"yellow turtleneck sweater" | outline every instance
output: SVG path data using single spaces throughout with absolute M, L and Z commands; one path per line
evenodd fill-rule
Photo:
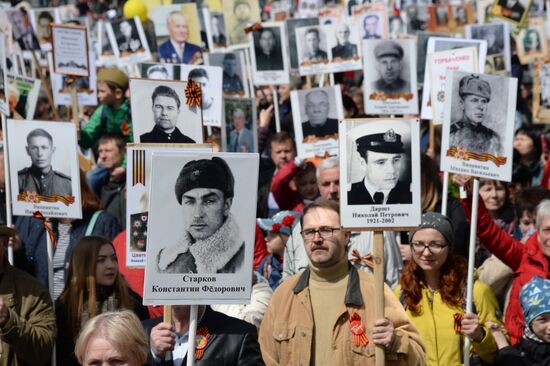
M 348 263 L 347 254 L 336 264 L 328 268 L 323 268 L 315 267 L 310 261 L 309 265 L 310 271 L 309 288 L 313 312 L 314 322 L 313 346 L 311 364 L 317 366 L 332 365 L 332 340 L 333 328 L 343 305 L 348 282 Z

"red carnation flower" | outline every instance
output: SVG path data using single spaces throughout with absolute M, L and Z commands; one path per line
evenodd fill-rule
M 274 234 L 280 233 L 279 232 L 282 227 L 282 226 L 283 225 L 277 223 L 273 224 L 271 232 Z
M 295 216 L 291 215 L 288 215 L 283 218 L 282 223 L 285 226 L 290 227 L 292 226 L 295 219 Z

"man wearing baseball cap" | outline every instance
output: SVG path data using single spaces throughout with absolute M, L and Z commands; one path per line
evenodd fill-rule
M 502 155 L 503 149 L 498 134 L 493 130 L 487 127 L 483 123 L 487 121 L 488 111 L 488 106 L 491 96 L 491 88 L 489 83 L 476 75 L 466 75 L 459 81 L 459 103 L 463 113 L 462 118 L 458 121 L 452 123 L 450 129 L 449 146 L 466 148 L 468 152 L 481 153 L 488 153 L 494 156 Z
M 377 44 L 374 49 L 374 55 L 376 59 L 376 69 L 379 75 L 379 79 L 372 83 L 372 89 L 375 91 L 382 92 L 387 94 L 406 93 L 411 93 L 411 88 L 410 83 L 401 77 L 401 72 L 403 68 L 403 59 L 404 51 L 400 44 L 394 41 L 390 40 L 388 41 L 382 41 Z
M 227 163 L 222 158 L 214 157 L 210 159 L 193 160 L 189 162 L 182 168 L 175 184 L 175 193 L 178 203 L 182 206 L 184 234 L 178 241 L 160 250 L 158 254 L 158 269 L 160 273 L 235 273 L 242 268 L 244 257 L 244 243 L 238 226 L 230 213 L 234 192 L 234 177 Z
M 392 128 L 383 133 L 379 133 L 363 136 L 356 140 L 357 151 L 363 160 L 366 174 L 363 180 L 352 184 L 351 190 L 348 193 L 348 205 L 354 205 L 408 204 L 412 203 L 412 195 L 410 189 L 410 183 L 399 180 L 403 158 L 404 150 L 401 135 L 397 134 Z

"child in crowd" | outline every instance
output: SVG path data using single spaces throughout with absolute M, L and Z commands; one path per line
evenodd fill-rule
M 542 366 L 550 365 L 550 280 L 537 276 L 524 285 L 520 293 L 520 298 L 526 325 L 523 336 L 519 343 L 513 346 L 509 345 L 503 332 L 500 325 L 490 322 L 486 323 L 493 336 L 499 349 L 495 362 L 496 365 L 505 366 Z
M 258 272 L 264 276 L 268 280 L 269 284 L 274 291 L 280 283 L 282 278 L 284 253 L 285 247 L 294 227 L 300 220 L 300 214 L 292 211 L 281 211 L 275 215 L 270 219 L 258 219 L 258 224 L 263 230 L 267 232 L 267 236 L 266 243 L 269 254 L 263 259 L 258 268 Z
M 310 162 L 304 162 L 297 157 L 295 160 L 288 163 L 281 168 L 275 175 L 272 181 L 271 190 L 278 205 L 281 210 L 290 210 L 302 212 L 305 206 L 315 200 L 319 195 L 319 190 L 317 184 L 316 169 L 315 165 Z

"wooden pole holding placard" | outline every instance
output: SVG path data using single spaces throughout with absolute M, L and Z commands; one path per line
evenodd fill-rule
M 188 341 L 187 362 L 187 366 L 195 366 L 195 355 L 196 341 L 197 321 L 198 305 L 191 305 L 190 312 L 190 317 L 188 335 Z
M 80 121 L 78 107 L 78 91 L 77 86 L 76 77 L 72 77 L 71 92 L 71 104 L 72 122 L 74 123 L 76 130 L 78 140 L 80 137 Z
M 172 323 L 172 309 L 171 305 L 164 305 L 163 308 L 163 322 L 170 324 Z M 165 361 L 171 361 L 172 359 L 172 353 L 171 351 L 167 351 L 165 355 Z
M 5 188 L 6 215 L 6 225 L 10 227 L 12 226 L 12 216 L 11 193 L 11 183 L 10 178 L 8 173 L 9 169 L 8 170 L 9 164 L 7 143 L 7 129 L 6 116 L 2 113 L 0 113 L 1 117 L 1 121 L 3 136 L 2 135 L 3 140 L 4 166 Z M 14 257 L 13 246 L 9 245 L 7 250 L 9 263 L 12 265 L 14 264 Z
M 32 56 L 34 60 L 37 64 L 38 65 L 37 70 L 40 79 L 42 83 L 42 85 L 45 91 L 50 105 L 56 121 L 61 121 L 61 118 L 56 107 L 54 103 L 53 97 L 50 86 L 43 74 L 41 66 L 39 64 L 35 51 L 31 51 Z
M 379 230 L 374 232 L 374 240 L 373 255 L 374 269 L 373 267 L 374 275 L 374 287 L 375 291 L 374 298 L 375 304 L 374 308 L 376 320 L 384 318 L 384 263 L 384 232 Z M 376 366 L 385 366 L 385 349 L 381 346 L 376 346 L 375 351 L 375 362 Z
M 276 130 L 277 133 L 281 131 L 280 117 L 279 108 L 279 103 L 278 99 L 277 88 L 276 87 L 272 85 L 271 88 L 272 88 L 273 104 L 275 120 Z
M 475 252 L 477 232 L 478 207 L 479 197 L 479 178 L 474 178 L 473 183 L 472 204 L 470 233 L 468 263 L 466 299 L 466 312 L 471 313 L 473 309 L 473 294 L 474 276 Z M 464 366 L 470 366 L 470 347 L 471 341 L 469 337 L 466 336 L 464 346 Z

